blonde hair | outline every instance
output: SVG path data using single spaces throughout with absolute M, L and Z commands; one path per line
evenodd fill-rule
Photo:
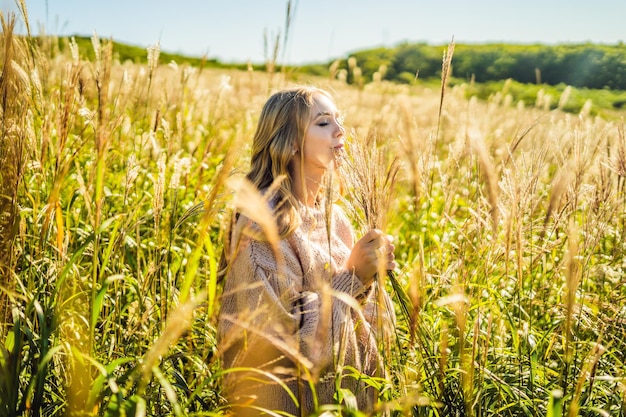
M 299 225 L 299 216 L 296 209 L 298 202 L 294 194 L 293 173 L 293 163 L 294 149 L 302 150 L 310 119 L 314 96 L 321 93 L 331 99 L 331 94 L 320 88 L 309 86 L 298 86 L 276 92 L 268 99 L 262 109 L 252 144 L 251 167 L 246 177 L 260 190 L 264 192 L 273 185 L 276 190 L 271 198 L 273 203 L 274 213 L 276 217 L 280 236 L 285 237 L 292 233 Z M 279 180 L 279 184 L 273 184 Z

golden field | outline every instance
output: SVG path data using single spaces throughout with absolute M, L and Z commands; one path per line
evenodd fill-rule
M 377 147 L 383 165 L 397 156 L 400 168 L 386 210 L 387 232 L 395 236 L 398 288 L 384 281 L 399 308 L 395 342 L 388 355 L 389 378 L 371 382 L 380 388 L 380 414 L 422 416 L 496 416 L 626 415 L 626 322 L 624 272 L 626 145 L 623 119 L 610 120 L 548 109 L 551 101 L 566 104 L 567 97 L 539 96 L 535 103 L 515 103 L 504 91 L 485 102 L 468 96 L 466 85 L 433 89 L 419 82 L 409 87 L 378 80 L 358 86 L 345 84 L 340 77 L 306 78 L 295 73 L 201 69 L 158 61 L 158 48 L 151 48 L 147 65 L 116 61 L 110 43 L 93 38 L 96 60 L 85 60 L 77 46 L 62 54 L 53 39 L 14 37 L 6 20 L 1 38 L 0 249 L 0 415 L 222 415 L 228 412 L 220 393 L 221 369 L 214 329 L 221 285 L 217 273 L 222 241 L 236 194 L 229 179 L 247 171 L 248 150 L 261 107 L 271 92 L 294 83 L 313 84 L 330 90 L 345 115 L 349 149 Z M 339 402 L 333 415 L 359 415 L 345 402 Z

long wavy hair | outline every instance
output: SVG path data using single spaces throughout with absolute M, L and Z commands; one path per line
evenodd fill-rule
M 272 199 L 279 232 L 281 239 L 291 234 L 299 225 L 299 216 L 297 212 L 298 201 L 294 193 L 293 157 L 303 158 L 302 151 L 307 130 L 310 121 L 313 99 L 316 94 L 322 94 L 332 99 L 331 94 L 320 88 L 309 86 L 298 86 L 276 92 L 268 99 L 262 109 L 252 144 L 251 167 L 246 177 L 261 191 L 265 193 L 270 187 L 275 191 Z M 300 151 L 294 157 L 294 148 Z M 277 185 L 274 181 L 281 181 Z

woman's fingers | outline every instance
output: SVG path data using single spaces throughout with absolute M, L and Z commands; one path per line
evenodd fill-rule
M 378 248 L 378 257 L 377 255 L 378 262 L 381 262 L 386 270 L 390 270 L 395 269 L 396 265 L 395 260 L 395 256 L 393 252 L 395 248 L 393 245 L 386 245 Z
M 382 231 L 378 229 L 370 229 L 363 237 L 362 239 L 364 240 L 366 244 L 370 244 L 381 241 L 384 237 L 384 235 Z
M 394 239 L 392 235 L 384 235 L 381 230 L 376 229 L 372 229 L 376 231 L 374 234 L 376 237 L 372 239 L 371 243 L 376 246 L 379 246 L 375 249 L 376 257 L 378 262 L 382 262 L 386 270 L 390 270 L 395 269 L 396 265 L 395 261 L 395 254 L 394 256 L 395 247 L 392 243 Z
M 376 250 L 378 250 L 380 254 L 384 255 L 393 254 L 393 253 L 395 250 L 395 246 L 392 244 L 383 244 Z
M 354 272 L 360 277 L 364 284 L 368 285 L 378 271 L 385 270 L 393 270 L 396 266 L 394 253 L 395 247 L 392 243 L 394 239 L 393 236 L 385 235 L 380 229 L 371 229 L 356 243 L 347 264 L 348 268 L 355 271 Z

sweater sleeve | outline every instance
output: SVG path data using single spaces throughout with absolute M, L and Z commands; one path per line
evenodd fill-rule
M 364 286 L 358 277 L 353 272 L 346 269 L 347 268 L 343 268 L 333 277 L 332 288 L 337 291 L 343 292 L 348 294 L 356 299 L 360 300 L 365 298 L 370 290 L 371 286 Z
M 349 294 L 359 300 L 363 300 L 371 290 L 371 286 L 364 286 L 359 278 L 355 275 L 353 271 L 348 270 L 344 265 L 339 270 L 333 279 L 332 286 L 334 290 L 341 291 Z M 354 232 L 349 219 L 341 207 L 337 205 L 333 205 L 333 211 L 334 231 L 347 247 L 352 250 L 354 243 Z

